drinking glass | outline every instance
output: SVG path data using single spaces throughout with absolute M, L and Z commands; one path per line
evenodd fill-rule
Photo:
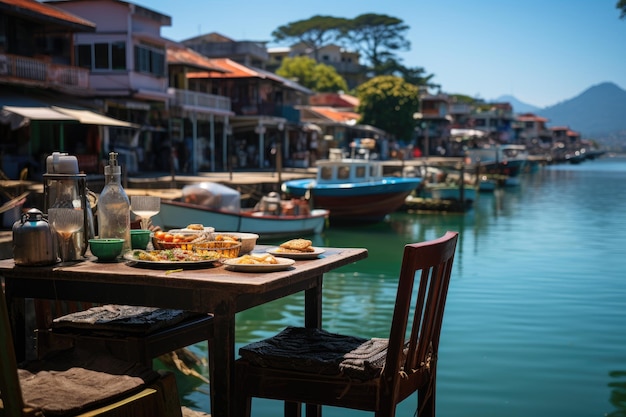
M 148 223 L 150 218 L 155 215 L 159 213 L 160 209 L 160 197 L 156 196 L 131 196 L 131 210 L 140 218 L 141 222 L 141 229 L 148 229 Z
M 49 223 L 60 238 L 61 248 L 60 252 L 62 262 L 71 260 L 70 246 L 70 242 L 73 234 L 79 230 L 84 225 L 84 218 L 83 209 L 65 208 L 50 208 L 48 211 L 48 217 Z

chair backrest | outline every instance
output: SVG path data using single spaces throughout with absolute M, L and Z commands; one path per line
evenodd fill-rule
M 422 370 L 426 367 L 430 367 L 432 373 L 436 373 L 436 362 L 444 310 L 458 237 L 458 233 L 449 231 L 443 236 L 435 240 L 405 245 L 390 335 L 386 362 L 383 376 L 395 392 L 402 375 L 411 374 L 412 370 Z
M 0 351 L 0 397 L 3 401 L 4 413 L 7 417 L 13 417 L 22 416 L 23 412 L 23 400 L 17 370 L 17 365 L 12 335 L 4 292 L 0 286 L 0 338 L 3 342 L 3 347 Z

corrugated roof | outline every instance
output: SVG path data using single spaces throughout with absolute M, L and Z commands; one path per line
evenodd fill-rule
M 96 24 L 73 14 L 52 6 L 33 0 L 0 0 L 0 9 L 11 14 L 16 15 L 29 16 L 41 20 L 46 20 L 61 24 L 62 23 L 81 26 L 83 30 L 95 30 Z
M 345 123 L 351 121 L 356 121 L 361 117 L 360 114 L 354 112 L 337 110 L 337 109 L 331 107 L 321 106 L 310 106 L 306 109 L 328 120 L 336 122 Z
M 197 68 L 201 70 L 222 73 L 227 72 L 227 70 L 217 65 L 212 58 L 210 59 L 198 53 L 193 50 L 177 44 L 172 44 L 167 46 L 167 60 L 168 64 L 177 65 L 183 65 Z
M 302 92 L 306 94 L 313 94 L 312 91 L 292 81 L 277 75 L 271 72 L 256 68 L 246 66 L 227 58 L 216 58 L 211 60 L 213 63 L 227 71 L 223 73 L 217 74 L 210 72 L 200 72 L 187 74 L 187 77 L 195 79 L 204 78 L 228 78 L 232 79 L 245 78 L 256 78 L 272 80 L 291 88 Z
M 323 106 L 339 107 L 348 108 L 356 108 L 359 104 L 359 98 L 346 94 L 338 93 L 318 93 L 309 99 L 312 105 Z

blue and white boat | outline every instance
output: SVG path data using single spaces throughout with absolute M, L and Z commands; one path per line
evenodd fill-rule
M 316 178 L 290 180 L 283 183 L 282 188 L 283 192 L 293 197 L 307 197 L 312 199 L 314 208 L 326 209 L 330 212 L 329 216 L 331 224 L 370 222 L 382 221 L 386 216 L 403 206 L 405 199 L 421 182 L 421 178 L 408 178 L 389 176 L 383 176 L 383 165 L 381 161 L 373 160 L 366 158 L 355 158 L 333 157 L 332 152 L 330 159 L 316 161 L 317 173 Z

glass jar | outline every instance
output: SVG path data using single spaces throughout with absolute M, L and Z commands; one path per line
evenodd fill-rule
M 105 185 L 98 199 L 97 210 L 98 234 L 100 238 L 121 238 L 125 240 L 123 250 L 123 252 L 131 249 L 130 232 L 130 202 L 126 193 L 121 184 L 121 168 L 118 164 L 117 153 L 111 152 L 109 155 L 109 165 L 105 166 L 104 170 L 105 176 Z

